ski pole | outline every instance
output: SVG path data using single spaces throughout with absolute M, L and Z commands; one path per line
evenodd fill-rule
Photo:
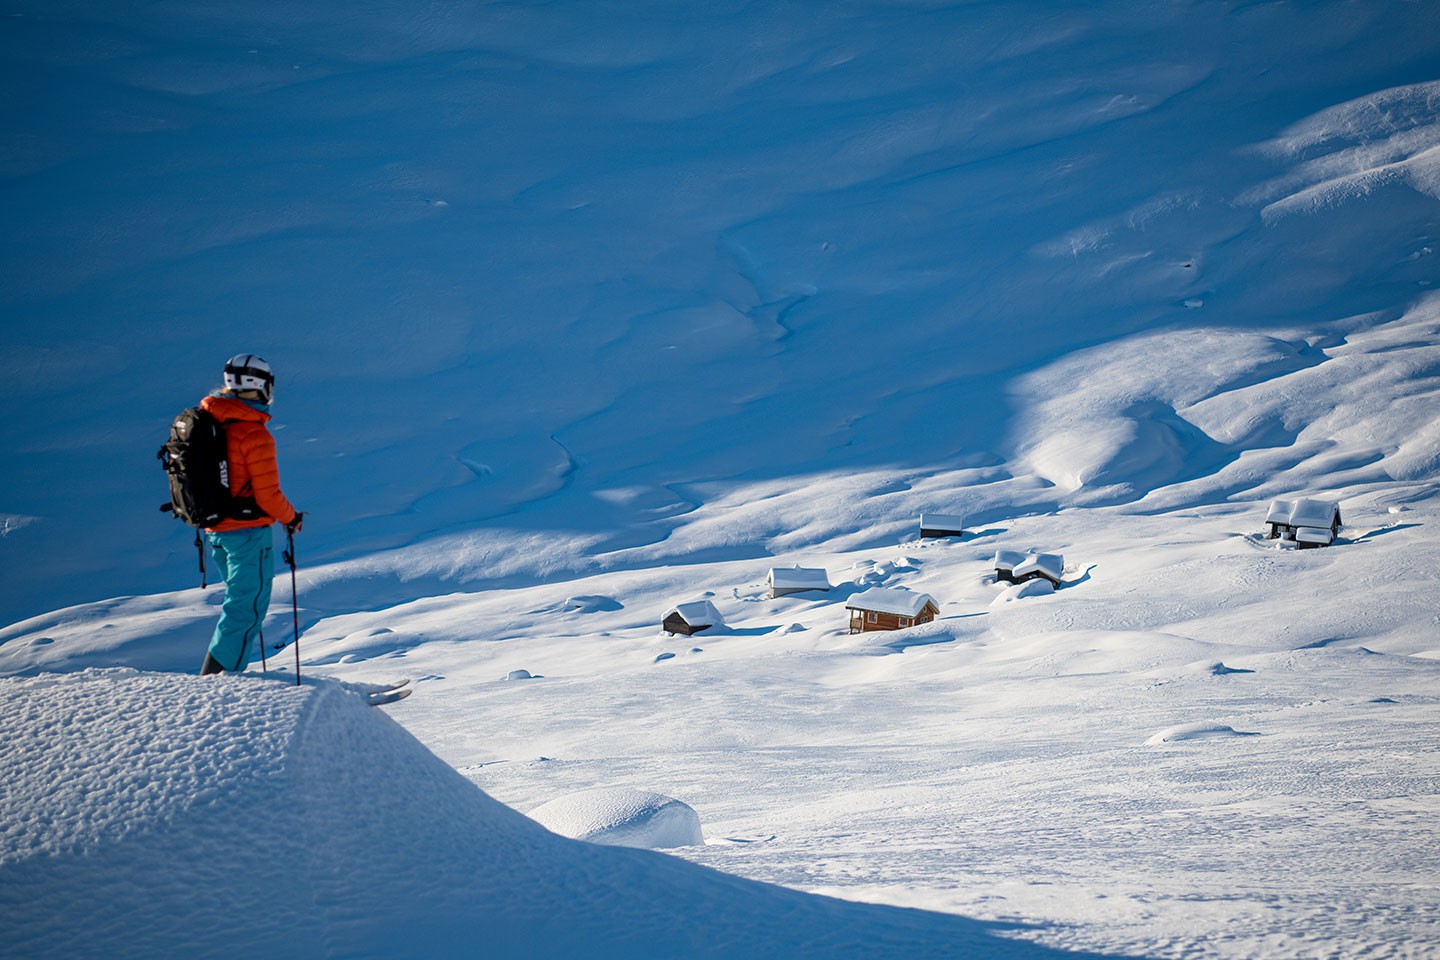
M 268 665 L 266 657 L 263 627 L 259 630 L 259 641 L 262 657 L 262 675 L 268 674 Z
M 195 544 L 197 548 L 199 570 L 200 570 L 202 581 L 202 589 L 208 589 L 207 574 L 203 545 L 200 531 L 198 527 L 196 531 Z
M 301 675 L 298 622 L 298 598 L 296 582 L 296 565 L 294 547 L 293 530 L 287 526 L 287 548 L 283 556 L 290 568 L 292 585 L 292 612 L 294 636 L 296 679 L 296 686 L 301 685 Z

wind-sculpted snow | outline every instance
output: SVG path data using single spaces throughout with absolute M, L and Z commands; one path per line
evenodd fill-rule
M 1282 135 L 1262 145 L 1265 153 L 1296 164 L 1292 170 L 1250 193 L 1249 199 L 1265 201 L 1264 214 L 1268 219 L 1342 204 L 1348 200 L 1360 200 L 1391 185 L 1403 186 L 1440 200 L 1440 80 L 1381 91 L 1323 111 L 1287 129 Z
M 225 934 L 234 915 L 194 894 L 227 872 L 243 876 L 240 910 L 296 932 L 246 955 L 397 953 L 376 926 L 424 891 L 421 924 L 447 943 L 528 944 L 556 918 L 645 917 L 628 926 L 728 947 L 773 906 L 685 888 L 683 863 L 591 850 L 579 864 L 537 832 L 539 874 L 491 902 L 486 869 L 510 862 L 475 836 L 529 830 L 339 694 L 125 675 L 48 676 L 104 667 L 193 674 L 213 626 L 220 590 L 199 590 L 191 532 L 156 511 L 165 489 L 154 456 L 172 416 L 215 385 L 223 357 L 254 349 L 279 371 L 275 427 L 285 490 L 308 517 L 298 552 L 299 655 L 305 674 L 385 684 L 407 675 L 415 695 L 387 709 L 449 765 L 520 811 L 577 791 L 643 789 L 693 802 L 709 839 L 676 855 L 753 880 L 1007 923 L 1044 944 L 1167 957 L 1417 956 L 1440 951 L 1433 923 L 1437 570 L 1440 190 L 1436 188 L 1440 7 L 1433 3 L 990 2 L 400 3 L 61 4 L 19 0 L 0 21 L 7 82 L 0 121 L 0 674 L 30 732 L 74 731 L 76 744 L 23 757 L 24 817 L 6 824 L 25 882 L 58 889 L 57 950 L 95 897 L 153 877 L 152 899 L 118 902 L 159 938 Z M 257 709 L 255 750 L 281 743 L 285 766 L 180 731 L 109 740 L 129 696 L 150 707 L 176 696 L 228 736 L 230 711 Z M 849 635 L 845 600 L 872 586 L 930 593 L 938 621 L 898 633 Z M 1325 550 L 1265 540 L 1263 517 L 1274 498 L 1339 501 L 1345 525 Z M 857 955 L 889 956 L 867 910 L 814 924 L 797 893 L 793 947 L 823 925 Z M 1064 555 L 1062 589 L 995 583 L 998 551 Z M 287 576 L 264 627 L 271 679 L 294 675 Z M 371 808 L 345 807 L 367 758 L 388 752 L 405 770 Z M 727 625 L 690 638 L 663 635 L 664 612 L 696 597 L 714 603 Z M 826 568 L 832 591 L 770 599 L 764 573 L 776 565 Z M 928 917 L 895 942 L 932 944 L 972 925 Z M 963 515 L 964 537 L 917 540 L 922 514 Z M 135 775 L 89 776 L 80 754 L 133 759 Z M 267 806 L 272 787 L 310 802 L 308 819 Z M 627 933 L 637 955 L 667 955 L 665 944 Z M 356 870 L 401 848 L 393 874 Z
M 1436 17 L 1429 4 L 1212 5 L 1183 3 L 849 4 L 530 4 L 418 11 L 403 3 L 291 6 L 256 0 L 220 10 L 15 7 L 0 36 L 14 79 L 4 106 L 0 360 L 1 512 L 34 519 L 0 537 L 0 620 L 188 583 L 187 533 L 153 511 L 164 491 L 150 457 L 171 415 L 214 385 L 220 360 L 240 349 L 264 353 L 280 373 L 275 416 L 285 488 L 309 515 L 301 558 L 397 599 L 412 585 L 526 583 L 629 564 L 766 550 L 747 514 L 727 508 L 816 476 L 853 475 L 816 518 L 791 503 L 767 540 L 800 547 L 899 527 L 921 498 L 874 499 L 891 484 L 996 487 L 973 502 L 1034 509 L 1136 496 L 1285 437 L 1269 427 L 1210 448 L 1173 403 L 1123 405 L 1058 451 L 1031 458 L 1034 407 L 1065 401 L 1019 389 L 1083 351 L 1163 329 L 1304 341 L 1357 317 L 1400 317 L 1432 281 L 1436 201 L 1430 183 Z M 1356 175 L 1404 167 L 1403 184 L 1306 217 L 1255 216 L 1261 207 Z
M 848 903 L 732 878 L 661 855 L 602 847 L 557 837 L 476 789 L 358 696 L 329 683 L 298 688 L 249 678 L 198 679 L 111 671 L 0 682 L 0 727 L 9 757 L 0 789 L 6 819 L 0 838 L 0 935 L 7 957 L 441 957 L 876 957 L 1079 957 L 996 936 L 1004 928 L 951 916 Z
M 599 789 L 571 794 L 551 800 L 529 812 L 530 817 L 560 835 L 602 844 L 652 849 L 661 849 L 704 844 L 702 825 L 696 811 L 683 801 L 646 791 L 623 789 Z
M 1440 298 L 1430 293 L 1399 319 L 1362 317 L 1301 331 L 1239 332 L 1214 328 L 1188 328 L 1135 337 L 1077 353 L 1017 381 L 1016 399 L 1031 412 L 1015 441 L 1026 469 L 1057 484 L 1078 503 L 1146 499 L 1173 507 L 1248 494 L 1260 499 L 1268 489 L 1353 488 L 1361 484 L 1434 479 L 1440 462 L 1440 427 L 1426 412 L 1440 404 Z

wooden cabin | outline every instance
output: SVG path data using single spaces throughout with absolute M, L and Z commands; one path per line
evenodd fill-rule
M 676 605 L 667 611 L 662 620 L 662 630 L 672 635 L 682 635 L 689 636 L 714 626 L 725 624 L 723 618 L 712 602 L 708 600 L 701 600 Z
M 782 567 L 772 568 L 767 577 L 770 590 L 769 596 L 773 598 L 810 591 L 827 591 L 831 589 L 827 570 L 819 568 L 804 568 L 795 566 L 786 568 Z
M 1267 538 L 1293 541 L 1301 548 L 1325 546 L 1332 544 L 1342 524 L 1338 502 L 1309 499 L 1286 500 L 1276 499 L 1270 505 L 1265 522 L 1268 526 Z
M 932 538 L 961 537 L 963 532 L 963 517 L 958 515 L 931 513 L 921 513 L 919 522 L 921 539 Z
M 907 589 L 874 587 L 852 596 L 846 604 L 850 617 L 850 633 L 899 630 L 934 621 L 939 615 L 938 605 L 930 595 L 915 593 Z
M 996 575 L 996 582 L 1020 583 L 1039 578 L 1047 579 L 1057 588 L 1061 587 L 1064 565 L 1063 555 L 1054 554 L 1022 553 L 1015 551 L 1001 550 L 996 553 L 994 560 Z

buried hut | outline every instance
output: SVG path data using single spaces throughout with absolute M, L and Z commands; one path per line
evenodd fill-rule
M 1266 519 L 1269 530 L 1266 538 L 1294 541 L 1300 548 L 1326 546 L 1332 544 L 1342 524 L 1339 502 L 1308 499 L 1287 500 L 1277 499 L 1270 504 Z
M 996 582 L 1020 583 L 1039 578 L 1047 580 L 1058 589 L 1061 585 L 1064 566 L 1063 555 L 1054 554 L 1022 553 L 1015 551 L 1001 550 L 996 553 L 994 560 Z
M 850 633 L 905 629 L 935 620 L 939 612 L 937 603 L 930 595 L 899 588 L 874 587 L 854 595 L 845 603 L 850 616 Z
M 770 570 L 767 578 L 770 590 L 769 596 L 773 598 L 810 591 L 827 591 L 831 589 L 827 570 L 820 568 L 803 568 L 798 566 L 788 568 L 777 567 Z
M 672 635 L 682 635 L 689 636 L 714 626 L 724 626 L 724 620 L 715 605 L 708 599 L 678 604 L 670 608 L 665 614 L 662 620 L 662 630 Z
M 919 521 L 920 530 L 919 535 L 921 539 L 934 538 L 961 537 L 963 533 L 963 517 L 959 515 L 931 513 L 921 513 Z

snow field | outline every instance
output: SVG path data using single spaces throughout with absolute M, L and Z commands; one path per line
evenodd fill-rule
M 762 598 L 764 564 L 742 562 L 614 575 L 501 597 L 449 598 L 470 617 L 421 605 L 413 618 L 468 631 L 477 665 L 459 665 L 443 640 L 374 662 L 374 672 L 443 673 L 395 714 L 490 794 L 523 810 L 572 790 L 624 787 L 658 790 L 696 808 L 711 845 L 675 853 L 732 872 L 840 895 L 1041 924 L 1032 935 L 1048 944 L 1160 956 L 1307 957 L 1331 951 L 1419 957 L 1436 945 L 1425 878 L 1436 870 L 1429 819 L 1440 769 L 1426 723 L 1438 699 L 1428 614 L 1432 585 L 1421 572 L 1430 548 L 1405 536 L 1430 521 L 1429 507 L 1380 512 L 1351 501 L 1342 544 L 1319 551 L 1282 550 L 1258 537 L 1264 504 L 1155 517 L 1104 508 L 1016 520 L 973 540 L 909 542 L 887 551 L 794 558 L 836 571 L 889 569 L 892 579 L 940 599 L 943 620 L 908 632 L 850 637 L 839 596 Z M 987 562 L 998 543 L 1058 545 L 1077 560 L 1059 593 L 995 607 Z M 655 622 L 676 582 L 710 584 L 731 628 L 686 639 L 658 636 Z M 486 625 L 523 596 L 584 589 L 616 599 L 621 611 Z M 524 663 L 547 676 L 535 684 L 495 684 L 507 664 Z M 1405 570 L 1382 589 L 1348 589 L 1350 580 L 1375 580 L 1399 561 Z M 1225 728 L 1251 736 L 1193 737 Z
M 18 2 L 0 28 L 10 82 L 0 112 L 0 440 L 0 692 L 6 749 L 0 939 L 20 955 L 215 953 L 294 955 L 567 955 L 603 942 L 618 956 L 1047 955 L 1064 946 L 1168 958 L 1430 957 L 1440 953 L 1436 853 L 1436 478 L 1440 475 L 1436 7 L 1430 4 L 996 3 L 555 3 L 419 9 L 408 3 L 113 7 Z M 327 683 L 292 693 L 249 677 L 196 686 L 196 670 L 220 594 L 192 589 L 190 533 L 158 518 L 157 447 L 169 417 L 213 386 L 220 360 L 241 348 L 266 354 L 281 374 L 275 423 L 286 489 L 310 518 L 299 545 L 302 647 L 307 675 L 374 684 L 412 676 L 416 695 L 386 710 L 444 762 Z M 650 790 L 692 806 L 711 840 L 667 857 L 564 843 L 472 787 L 520 811 L 584 791 Z M 1348 524 L 1333 549 L 1289 551 L 1258 536 L 1269 499 L 1338 498 Z M 843 600 L 871 585 L 932 593 L 942 619 L 904 634 L 849 636 Z M 990 583 L 997 548 L 1064 554 L 1063 589 Z M 836 591 L 766 600 L 764 572 L 775 564 L 826 567 Z M 704 598 L 728 624 L 688 639 L 658 633 L 665 608 Z M 915 542 L 916 516 L 961 513 L 973 526 L 962 542 Z M 940 917 L 833 904 L 750 880 L 945 912 Z M 289 638 L 284 577 L 265 628 L 272 645 Z M 234 883 L 240 903 L 212 903 L 198 892 Z M 259 919 L 236 941 L 235 912 Z
M 328 683 L 294 686 L 252 677 L 199 678 L 109 670 L 0 682 L 0 728 L 11 754 L 0 790 L 5 807 L 36 816 L 0 832 L 0 920 L 8 956 L 31 958 L 103 956 L 312 957 L 323 956 L 462 957 L 476 952 L 535 957 L 870 956 L 877 948 L 900 956 L 943 957 L 958 949 L 995 957 L 1044 958 L 1060 954 L 997 936 L 1005 928 L 945 915 L 828 900 L 729 877 L 654 853 L 580 843 L 557 836 L 479 792 L 353 691 Z
M 288 488 L 311 514 L 304 559 L 359 569 L 398 549 L 416 594 L 595 572 L 595 557 L 634 549 L 633 562 L 682 562 L 707 543 L 757 544 L 752 523 L 732 527 L 728 500 L 843 470 L 863 480 L 840 501 L 787 510 L 777 555 L 870 527 L 866 475 L 899 471 L 909 484 L 986 484 L 978 510 L 1143 496 L 1159 484 L 1211 473 L 1203 459 L 1243 454 L 1228 476 L 1239 491 L 1325 453 L 1335 424 L 1324 422 L 1299 446 L 1286 434 L 1317 418 L 1283 402 L 1315 394 L 1316 383 L 1271 395 L 1265 417 L 1223 416 L 1259 355 L 1310 363 L 1356 324 L 1401 317 L 1436 276 L 1431 160 L 1434 14 L 1422 6 L 1223 7 L 1110 0 L 1104 9 L 846 4 L 822 11 L 726 2 L 691 11 L 645 1 L 598 12 L 569 4 L 423 14 L 387 1 L 356 12 L 320 6 L 301 17 L 271 0 L 164 18 L 20 4 L 1 38 L 22 82 L 6 106 L 5 301 L 0 416 L 17 457 L 5 464 L 5 526 L 0 621 L 12 622 L 87 600 L 172 590 L 189 542 L 138 506 L 91 525 L 71 504 L 154 500 L 156 468 L 134 452 L 158 446 L 168 417 L 212 386 L 219 357 L 260 348 L 282 372 L 276 425 Z M 1136 362 L 1083 397 L 1064 374 L 1158 330 L 1191 343 L 1186 362 L 1236 389 L 1209 404 L 1198 372 L 1176 397 Z M 1407 173 L 1275 219 L 1262 211 L 1309 187 L 1403 162 Z M 1345 449 L 1333 469 L 1375 474 L 1386 457 L 1424 476 L 1436 443 L 1424 430 L 1403 451 Z M 1366 404 L 1425 404 L 1424 378 L 1401 374 L 1400 393 L 1365 384 Z M 127 383 L 115 425 L 93 423 L 93 385 Z M 1417 417 L 1395 409 L 1367 420 L 1398 431 Z M 533 552 L 563 530 L 570 549 Z M 1133 376 L 1147 396 L 1115 389 Z M 255 343 L 217 346 L 240 330 Z
M 1427 908 L 1438 766 L 1428 724 L 1437 700 L 1433 546 L 1417 535 L 1435 519 L 1424 490 L 1397 483 L 1342 497 L 1347 524 L 1336 547 L 1291 551 L 1261 537 L 1264 502 L 1221 504 L 1153 514 L 1125 505 L 994 520 L 960 540 L 908 540 L 887 548 L 794 555 L 776 561 L 828 568 L 835 591 L 767 599 L 768 560 L 738 559 L 614 572 L 555 584 L 419 598 L 393 607 L 328 616 L 306 604 L 305 670 L 358 681 L 415 677 L 418 695 L 388 710 L 488 794 L 523 811 L 581 790 L 656 790 L 696 809 L 711 844 L 674 852 L 697 863 L 802 889 L 1027 924 L 1026 935 L 1047 945 L 1160 956 L 1301 957 L 1365 950 L 1388 956 L 1421 956 L 1436 943 Z M 6 643 L 13 667 L 27 656 L 72 668 L 128 655 L 159 669 L 190 670 L 185 644 L 142 640 L 155 606 L 126 601 L 73 610 L 46 623 L 52 644 Z M 943 619 L 906 632 L 849 636 L 843 599 L 869 585 L 903 585 L 937 597 Z M 1067 555 L 1066 583 L 1056 594 L 999 604 L 990 558 L 1005 547 L 1054 549 Z M 678 598 L 710 594 L 729 626 L 688 638 L 663 636 L 658 618 Z M 190 632 L 214 611 L 197 597 Z M 519 683 L 502 680 L 521 668 L 539 677 Z

